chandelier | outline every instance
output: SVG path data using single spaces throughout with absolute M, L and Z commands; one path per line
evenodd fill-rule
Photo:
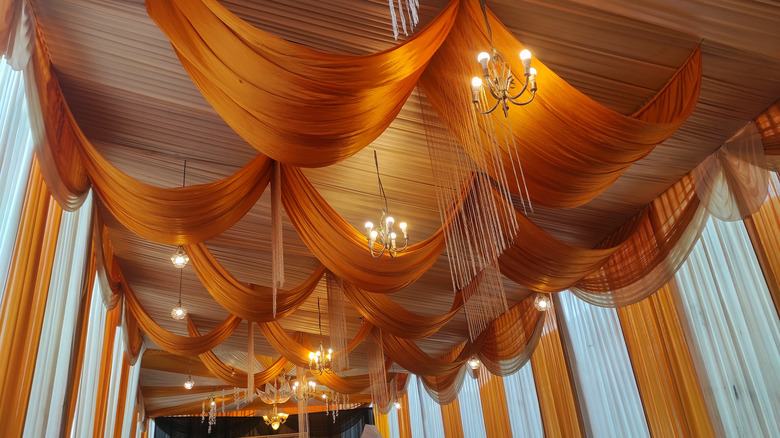
M 328 349 L 326 352 L 322 345 L 322 341 L 320 340 L 319 348 L 314 352 L 309 352 L 309 365 L 310 371 L 314 374 L 319 375 L 332 372 L 332 349 Z M 320 300 L 318 296 L 317 302 L 318 308 L 318 319 L 320 339 L 322 339 L 321 320 Z
M 206 414 L 206 407 L 207 401 L 209 406 L 208 417 L 208 432 L 210 435 L 212 427 L 216 424 L 216 419 L 217 407 L 215 393 L 211 393 L 207 399 L 203 401 L 202 408 L 201 419 L 201 423 L 205 422 Z M 224 414 L 224 396 L 223 401 L 222 409 Z
M 184 387 L 188 390 L 191 390 L 194 386 L 194 380 L 192 379 L 191 372 L 191 357 L 189 360 L 188 371 L 188 375 L 187 379 L 184 383 Z
M 264 390 L 258 390 L 258 398 L 265 403 L 274 405 L 288 401 L 294 392 L 290 385 L 286 375 L 281 375 L 276 377 L 275 383 L 266 382 Z
M 267 415 L 263 415 L 263 419 L 266 425 L 271 426 L 273 430 L 278 430 L 281 424 L 283 424 L 287 421 L 289 414 L 282 412 L 278 412 L 276 403 L 273 406 L 273 413 L 270 417 Z
M 312 381 L 308 381 L 304 378 L 302 383 L 295 381 L 293 385 L 292 392 L 297 400 L 308 400 L 313 398 L 316 394 L 316 382 Z
M 171 310 L 171 316 L 177 320 L 181 320 L 185 318 L 187 314 L 187 309 L 182 306 L 181 299 L 182 293 L 182 289 L 183 269 L 180 273 L 180 281 L 178 299 L 177 305 Z
M 175 253 L 172 255 L 170 259 L 174 266 L 179 269 L 183 269 L 189 262 L 189 258 L 183 246 L 179 245 L 176 249 Z M 186 182 L 186 160 L 184 160 L 183 174 L 182 187 L 184 187 Z
M 374 224 L 370 221 L 365 223 L 367 234 L 368 247 L 372 256 L 375 258 L 381 257 L 387 251 L 391 257 L 396 257 L 398 253 L 403 252 L 407 247 L 408 243 L 407 226 L 406 222 L 400 222 L 398 227 L 403 234 L 403 247 L 399 249 L 397 243 L 398 237 L 393 227 L 395 222 L 394 218 L 389 215 L 388 208 L 387 198 L 383 189 L 378 167 L 378 161 L 376 151 L 374 151 L 374 156 L 380 196 L 383 205 L 379 222 L 378 227 L 374 229 Z M 383 248 L 377 252 L 374 247 L 377 243 Z
M 546 294 L 541 293 L 537 293 L 537 294 L 534 300 L 534 307 L 539 311 L 548 311 L 551 307 L 550 297 Z
M 326 416 L 330 415 L 335 423 L 341 409 L 345 409 L 349 402 L 349 395 L 342 394 L 332 391 L 327 392 L 323 392 L 321 396 L 326 408 Z
M 473 370 L 477 370 L 479 367 L 481 363 L 479 359 L 477 357 L 473 356 L 468 360 L 468 363 L 469 367 Z
M 504 57 L 492 44 L 492 33 L 488 21 L 484 0 L 479 0 L 491 44 L 491 52 L 482 52 L 476 57 L 482 68 L 482 78 L 474 77 L 472 81 L 473 103 L 477 111 L 483 114 L 488 114 L 494 111 L 500 105 L 505 117 L 508 117 L 509 103 L 520 106 L 530 104 L 533 100 L 537 91 L 536 70 L 530 67 L 532 57 L 530 51 L 526 50 L 521 51 L 519 56 L 523 66 L 523 83 L 521 88 L 517 91 L 519 84 L 515 82 L 516 78 L 512 71 L 511 66 Z M 480 109 L 479 100 L 483 85 L 486 85 L 488 93 L 496 100 L 493 106 L 485 110 Z M 525 100 L 518 100 L 528 90 L 531 96 Z

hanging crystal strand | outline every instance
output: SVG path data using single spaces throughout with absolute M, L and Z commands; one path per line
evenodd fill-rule
M 274 161 L 274 167 L 271 198 L 271 210 L 272 232 L 271 236 L 272 256 L 272 303 L 273 317 L 276 318 L 277 304 L 277 289 L 283 287 L 285 281 L 284 276 L 283 238 L 282 217 L 281 194 L 281 170 L 279 161 Z
M 309 438 L 308 398 L 304 396 L 305 397 L 298 397 L 298 404 L 299 438 Z M 302 385 L 306 385 L 305 376 L 305 370 L 301 367 L 297 367 L 297 380 Z
M 394 36 L 394 39 L 397 40 L 398 38 L 398 33 L 399 35 L 398 28 L 397 19 L 394 6 L 394 0 L 388 0 L 390 13 L 393 32 Z
M 349 368 L 349 354 L 347 350 L 347 335 L 345 309 L 345 298 L 343 290 L 343 280 L 329 271 L 326 273 L 327 283 L 328 322 L 329 326 L 331 347 L 335 353 L 333 360 L 332 368 L 334 372 L 339 373 Z
M 221 404 L 221 413 L 224 414 L 225 412 L 225 394 L 223 389 L 222 393 Z
M 387 413 L 390 400 L 390 396 L 387 381 L 381 329 L 375 327 L 366 339 L 367 345 L 368 364 L 371 392 L 372 397 L 375 408 L 380 412 Z
M 234 401 L 236 405 L 236 410 L 240 409 L 241 405 L 240 404 L 240 393 L 238 387 L 235 387 L 233 388 L 234 392 Z
M 202 424 L 205 420 L 205 417 L 206 413 L 205 409 L 206 401 L 204 400 L 202 404 L 201 422 Z
M 248 325 L 248 349 L 247 353 L 248 357 L 247 368 L 247 391 L 245 399 L 247 404 L 253 401 L 254 395 L 254 361 L 255 363 L 254 354 L 254 323 L 251 321 L 247 321 Z

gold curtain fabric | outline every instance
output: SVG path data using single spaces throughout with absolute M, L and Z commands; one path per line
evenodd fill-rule
M 480 367 L 478 379 L 479 383 L 479 391 L 487 438 L 503 438 L 512 436 L 511 425 L 506 400 L 505 390 L 502 377 L 491 374 L 484 367 Z
M 252 27 L 235 16 L 215 0 L 189 1 L 171 1 L 153 0 L 146 3 L 148 13 L 171 41 L 182 64 L 208 101 L 234 130 L 262 153 L 284 164 L 307 167 L 321 167 L 342 161 L 369 144 L 392 122 L 409 96 L 428 61 L 447 35 L 458 9 L 455 0 L 430 24 L 407 42 L 385 51 L 360 56 L 323 53 L 284 40 Z
M 534 194 L 533 202 L 559 208 L 574 207 L 588 202 L 612 184 L 627 167 L 646 155 L 673 133 L 691 113 L 697 102 L 701 78 L 701 55 L 698 47 L 659 93 L 639 111 L 631 116 L 625 116 L 602 106 L 575 89 L 536 59 L 533 64 L 537 71 L 537 81 L 540 85 L 533 105 L 510 108 L 508 122 L 517 144 L 517 158 L 523 167 L 529 192 Z M 481 76 L 479 66 L 472 56 L 491 47 L 484 30 L 482 12 L 475 0 L 461 0 L 456 22 L 448 37 L 433 57 L 420 82 L 433 107 L 445 124 L 479 164 L 483 153 L 492 161 L 492 154 L 488 147 L 490 133 L 483 131 L 472 133 L 469 129 L 474 111 L 468 103 L 472 99 L 468 85 L 472 77 Z M 492 13 L 487 13 L 493 36 L 493 45 L 507 57 L 518 53 L 524 48 Z M 512 175 L 511 159 L 505 145 L 501 143 L 500 162 L 504 163 L 506 174 Z M 496 111 L 491 116 L 497 126 L 505 125 L 502 113 Z M 511 182 L 508 189 L 519 196 L 521 189 Z M 483 150 L 469 149 L 468 144 L 475 145 Z M 467 140 L 474 135 L 479 136 L 476 142 Z
M 0 423 L 0 437 L 20 437 L 23 431 L 37 355 L 58 235 L 62 210 L 52 198 L 43 179 L 38 161 L 33 160 L 28 182 L 7 281 L 0 311 L 0 389 L 4 395 L 0 400 L 0 410 L 7 418 Z
M 554 310 L 552 307 L 547 313 L 543 331 L 539 343 L 532 356 L 531 361 L 545 436 L 566 438 L 584 436 L 582 425 L 580 409 L 564 354 L 561 337 Z
M 445 436 L 448 438 L 464 438 L 463 433 L 458 399 L 456 398 L 451 402 L 441 406 L 441 411 Z
M 745 220 L 745 224 L 760 264 L 775 306 L 780 315 L 780 235 L 778 231 L 780 227 L 780 180 L 777 173 L 771 173 L 769 181 L 769 195 L 760 210 Z
M 651 435 L 667 437 L 713 437 L 714 433 L 708 415 L 704 399 L 677 313 L 671 288 L 667 285 L 653 295 L 635 304 L 617 309 L 628 353 L 630 357 Z

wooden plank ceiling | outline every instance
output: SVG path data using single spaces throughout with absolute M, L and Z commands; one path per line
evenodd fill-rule
M 594 245 L 674 182 L 780 96 L 780 7 L 771 2 L 646 0 L 627 2 L 617 0 L 531 1 L 493 0 L 487 4 L 538 58 L 582 92 L 612 109 L 628 114 L 642 105 L 669 77 L 700 42 L 703 50 L 703 79 L 698 108 L 678 132 L 646 158 L 630 168 L 609 190 L 583 207 L 567 210 L 539 209 L 530 219 L 556 236 L 579 245 Z M 34 5 L 66 97 L 80 127 L 104 155 L 120 169 L 146 183 L 168 187 L 181 185 L 183 160 L 188 160 L 187 184 L 205 183 L 228 176 L 251 159 L 257 152 L 229 128 L 204 99 L 183 70 L 168 41 L 147 15 L 142 0 L 35 0 Z M 317 188 L 347 221 L 360 230 L 363 222 L 380 218 L 372 155 L 377 150 L 392 214 L 409 222 L 412 241 L 421 241 L 440 226 L 418 96 L 414 93 L 397 119 L 376 142 L 346 161 L 330 167 L 304 171 Z M 394 46 L 385 0 L 231 0 L 223 3 L 248 22 L 275 35 L 323 51 L 361 54 Z M 169 317 L 178 289 L 178 273 L 168 260 L 173 248 L 145 241 L 109 218 L 110 232 L 123 270 L 143 304 L 159 324 L 173 332 L 186 335 L 186 325 Z M 240 281 L 270 285 L 270 199 L 267 193 L 244 219 L 207 245 Z M 451 306 L 452 294 L 447 262 L 443 257 L 422 279 L 392 299 L 419 314 L 441 314 Z M 184 273 L 184 303 L 202 331 L 208 330 L 228 315 L 207 293 L 189 266 Z M 317 264 L 285 217 L 284 246 L 288 287 L 305 280 Z M 418 342 L 430 354 L 442 352 L 467 336 L 462 316 L 429 339 Z M 281 323 L 289 329 L 317 333 L 316 299 L 312 299 Z M 185 375 L 145 369 L 141 375 L 141 386 L 180 386 Z M 242 329 L 216 350 L 243 368 L 239 353 L 246 351 L 246 331 Z M 445 0 L 420 0 L 423 25 L 444 8 Z M 187 402 L 193 398 L 165 397 L 147 401 L 147 408 L 155 409 Z M 365 355 L 359 350 L 351 356 L 358 373 L 365 373 Z M 350 336 L 355 333 L 360 322 L 356 311 L 348 311 Z M 524 294 L 517 286 L 507 282 L 510 298 L 515 301 Z M 266 342 L 258 339 L 256 350 L 264 354 L 276 355 Z M 313 296 L 325 296 L 323 286 Z

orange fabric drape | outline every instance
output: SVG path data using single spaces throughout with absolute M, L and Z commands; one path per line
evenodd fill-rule
M 703 396 L 676 311 L 671 289 L 667 285 L 656 293 L 638 303 L 617 309 L 624 337 L 642 400 L 647 422 L 652 436 L 675 437 L 703 437 L 714 436 Z
M 345 281 L 370 292 L 391 292 L 399 290 L 411 284 L 429 269 L 444 249 L 444 239 L 441 230 L 422 242 L 411 246 L 394 258 L 387 255 L 374 259 L 368 252 L 366 237 L 360 233 L 333 210 L 305 177 L 300 169 L 288 166 L 281 166 L 282 203 L 288 216 L 304 243 L 320 261 L 332 272 Z
M 770 174 L 768 197 L 758 212 L 744 220 L 753 246 L 755 250 L 775 306 L 780 315 L 780 230 L 780 192 L 780 180 L 777 173 Z
M 203 243 L 193 245 L 187 245 L 186 250 L 196 273 L 207 290 L 220 305 L 234 315 L 243 319 L 256 322 L 266 322 L 285 317 L 297 309 L 311 295 L 325 272 L 324 266 L 320 265 L 304 283 L 290 291 L 277 291 L 276 306 L 276 315 L 274 316 L 270 298 L 272 294 L 271 288 L 254 285 L 247 286 L 241 283 L 221 265 Z
M 128 309 L 133 315 L 141 329 L 158 345 L 168 352 L 182 356 L 194 356 L 210 350 L 224 341 L 236 330 L 242 320 L 232 314 L 206 335 L 195 337 L 180 336 L 166 330 L 157 324 L 145 311 L 129 286 L 123 277 L 122 281 L 125 300 Z
M 389 430 L 389 422 L 388 415 L 380 413 L 378 409 L 374 408 L 373 411 L 374 416 L 375 424 L 377 428 L 380 432 L 382 437 L 390 437 Z
M 285 164 L 308 167 L 319 167 L 334 164 L 349 157 L 376 139 L 394 119 L 413 89 L 427 62 L 445 38 L 453 22 L 458 4 L 454 1 L 428 26 L 404 43 L 385 51 L 357 56 L 319 52 L 268 34 L 247 24 L 214 0 L 172 1 L 151 0 L 146 4 L 149 15 L 169 38 L 182 64 L 208 101 L 235 131 L 261 152 Z
M 14 249 L 0 309 L 0 390 L 4 396 L 0 398 L 0 412 L 7 416 L 7 420 L 0 422 L 0 437 L 18 437 L 22 434 L 33 377 L 42 325 L 45 311 L 62 210 L 52 198 L 43 180 L 38 161 L 34 159 L 29 176 Z
M 533 304 L 535 296 L 531 295 L 515 305 L 500 317 L 493 321 L 483 334 L 485 338 L 478 352 L 478 356 L 487 370 L 496 375 L 504 375 L 511 374 L 517 371 L 526 363 L 535 349 L 543 329 L 545 318 L 545 313 L 536 310 Z
M 463 433 L 458 399 L 456 398 L 450 403 L 445 405 L 441 405 L 441 411 L 445 436 L 448 438 L 464 438 Z
M 500 376 L 496 376 L 488 372 L 484 367 L 480 367 L 478 376 L 480 397 L 485 424 L 487 438 L 503 438 L 512 436 L 512 432 L 508 410 L 506 402 L 506 397 L 503 380 Z
M 537 60 L 532 62 L 537 71 L 539 90 L 533 103 L 523 107 L 511 106 L 508 117 L 517 147 L 513 152 L 523 167 L 526 181 L 534 203 L 560 208 L 574 207 L 588 202 L 612 184 L 622 172 L 675 132 L 692 111 L 697 102 L 701 78 L 701 49 L 696 47 L 691 56 L 652 101 L 634 115 L 624 116 L 601 105 L 574 88 Z M 482 75 L 474 55 L 491 47 L 484 28 L 483 16 L 476 0 L 462 0 L 456 21 L 447 39 L 432 58 L 419 83 L 447 127 L 478 163 L 482 162 L 482 153 L 487 154 L 487 162 L 493 161 L 488 139 L 493 125 L 502 126 L 506 125 L 501 110 L 490 115 L 494 120 L 489 122 L 471 108 L 470 78 Z M 488 13 L 493 45 L 508 58 L 516 55 L 524 48 L 492 13 Z M 500 141 L 500 159 L 507 175 L 513 174 L 508 147 Z M 508 188 L 518 195 L 520 190 L 513 181 Z M 494 173 L 495 169 L 483 169 Z
M 461 294 L 456 295 L 452 308 L 446 314 L 434 316 L 422 316 L 409 311 L 397 304 L 385 295 L 373 294 L 363 291 L 351 284 L 344 282 L 343 290 L 346 297 L 358 311 L 362 315 L 374 325 L 398 337 L 413 339 L 425 338 L 435 333 L 450 321 L 460 310 L 464 306 Z
M 399 438 L 412 438 L 412 433 L 410 416 L 409 405 L 408 390 L 399 399 L 401 406 L 400 410 L 398 412 L 398 420 Z
M 542 335 L 536 349 L 531 357 L 531 362 L 544 431 L 546 437 L 559 437 L 563 438 L 584 436 L 578 402 L 573 386 L 564 355 L 560 332 L 557 324 L 555 312 L 551 308 L 547 313 Z
M 117 306 L 107 312 L 105 327 L 103 335 L 103 344 L 101 353 L 100 370 L 95 406 L 95 413 L 93 431 L 94 436 L 104 436 L 108 405 L 108 399 L 110 390 L 112 367 L 118 365 L 112 363 L 115 340 L 116 329 L 120 320 L 122 312 L 122 306 Z
M 233 226 L 258 200 L 270 180 L 272 160 L 261 154 L 229 177 L 212 183 L 180 188 L 161 188 L 142 183 L 121 172 L 100 154 L 84 135 L 76 123 L 64 99 L 39 26 L 35 38 L 35 49 L 32 60 L 36 88 L 30 90 L 28 101 L 37 155 L 40 159 L 45 178 L 55 189 L 52 194 L 65 209 L 73 210 L 82 203 L 91 182 L 100 199 L 116 218 L 134 233 L 153 241 L 176 245 L 204 241 L 219 234 Z
M 121 366 L 122 366 L 119 382 L 114 382 L 119 385 L 119 389 L 116 402 L 117 404 L 116 415 L 114 419 L 114 438 L 121 438 L 122 432 L 122 426 L 124 418 L 124 410 L 127 408 L 132 409 L 132 406 L 128 407 L 125 405 L 130 382 L 128 382 L 130 364 L 129 359 L 126 353 L 123 353 Z
M 225 364 L 211 351 L 207 351 L 198 355 L 203 363 L 214 376 L 235 387 L 246 387 L 247 383 L 247 373 L 233 369 Z M 254 383 L 255 387 L 260 387 L 275 378 L 285 370 L 288 366 L 288 359 L 281 357 L 269 367 L 262 371 L 254 373 Z M 189 317 L 187 321 L 188 327 L 188 331 L 191 337 L 196 338 L 200 336 L 200 332 Z
M 682 263 L 695 242 L 698 228 L 703 226 L 706 216 L 695 193 L 693 178 L 689 173 L 658 197 L 642 211 L 602 242 L 601 246 L 607 247 L 619 242 L 618 250 L 595 272 L 589 275 L 577 283 L 575 292 L 577 296 L 592 304 L 615 307 L 632 304 L 655 292 L 653 288 L 631 288 L 635 283 L 644 282 L 651 284 L 660 283 L 657 287 L 661 286 L 673 276 L 677 266 Z M 675 250 L 679 253 L 672 260 L 668 259 Z M 684 245 L 681 252 L 677 245 Z

